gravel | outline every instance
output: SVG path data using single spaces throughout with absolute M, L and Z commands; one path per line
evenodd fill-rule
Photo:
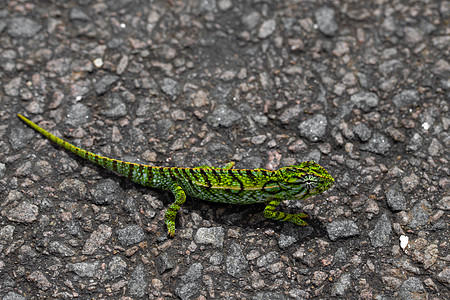
M 273 19 L 269 19 L 271 20 L 264 21 L 261 25 L 258 32 L 258 36 L 260 39 L 264 39 L 272 35 L 276 28 L 276 21 Z
M 341 238 L 346 238 L 354 236 L 359 235 L 360 232 L 358 226 L 352 221 L 345 220 L 341 221 L 334 221 L 330 223 L 327 227 L 327 230 L 329 238 L 334 241 Z
M 31 38 L 35 36 L 42 28 L 41 24 L 29 18 L 19 17 L 15 18 L 12 18 L 8 23 L 8 30 L 7 30 L 9 35 L 14 38 Z
M 235 243 L 232 243 L 230 247 L 227 251 L 226 264 L 226 270 L 229 275 L 236 278 L 244 277 L 246 268 L 247 268 L 248 262 L 245 258 L 243 253 L 242 250 L 241 246 Z
M 318 8 L 314 13 L 314 15 L 320 31 L 324 34 L 328 36 L 334 36 L 338 30 L 338 25 L 335 19 L 335 12 L 332 8 L 325 6 Z
M 381 247 L 387 245 L 388 245 L 391 240 L 392 229 L 392 225 L 387 215 L 383 214 L 379 219 L 376 224 L 373 230 L 369 232 L 369 235 L 371 243 L 373 247 Z
M 76 127 L 84 124 L 88 122 L 92 117 L 92 115 L 90 109 L 85 105 L 81 103 L 79 103 L 72 105 L 68 110 L 66 120 L 65 119 L 66 124 Z
M 388 138 L 384 135 L 379 133 L 375 133 L 369 140 L 367 144 L 363 144 L 360 148 L 363 150 L 382 155 L 388 153 L 392 145 Z
M 378 0 L 376 7 L 363 1 L 242 1 L 220 0 L 196 1 L 148 1 L 147 5 L 134 5 L 133 1 L 58 1 L 10 1 L 0 12 L 0 119 L 0 274 L 0 299 L 143 298 L 148 299 L 348 299 L 435 299 L 448 298 L 449 273 L 448 252 L 449 196 L 449 116 L 448 1 L 395 2 Z M 236 169 L 278 169 L 314 158 L 336 179 L 333 188 L 303 200 L 283 196 L 277 211 L 308 214 L 306 227 L 264 218 L 264 203 L 244 206 L 205 202 L 189 195 L 176 216 L 176 236 L 168 237 L 164 221 L 165 212 L 174 199 L 171 192 L 139 185 L 78 157 L 45 139 L 18 119 L 15 114 L 22 113 L 42 127 L 73 144 L 111 158 L 166 167 L 223 166 L 233 160 Z
M 392 211 L 399 211 L 406 210 L 407 206 L 406 198 L 400 189 L 399 185 L 394 185 L 387 190 L 386 195 L 386 201 L 389 207 Z
M 127 109 L 126 105 L 122 99 L 117 93 L 106 99 L 106 110 L 102 112 L 102 116 L 103 115 L 110 118 L 118 118 L 123 117 L 127 115 Z
M 132 297 L 142 298 L 146 295 L 148 282 L 147 284 L 147 277 L 145 269 L 143 265 L 139 265 L 132 271 L 128 285 L 129 292 Z
M 131 225 L 121 229 L 117 230 L 118 239 L 122 246 L 126 247 L 140 242 L 144 240 L 145 239 L 145 235 L 141 227 L 140 227 L 136 225 Z
M 210 244 L 215 247 L 223 247 L 224 237 L 224 229 L 221 227 L 216 227 L 212 228 L 199 228 L 195 235 L 194 239 L 196 243 L 203 244 Z
M 97 83 L 96 82 L 94 87 L 97 95 L 102 95 L 109 91 L 112 87 L 119 79 L 119 77 L 115 75 L 109 75 L 111 74 L 103 76 Z
M 326 130 L 328 122 L 325 116 L 321 114 L 318 114 L 312 118 L 301 123 L 298 127 L 300 131 L 300 135 L 307 138 L 309 140 L 313 142 L 316 142 L 323 139 L 327 131 Z
M 37 217 L 39 213 L 39 210 L 37 206 L 27 201 L 22 202 L 16 206 L 10 209 L 7 214 L 9 220 L 13 222 L 24 223 L 31 223 L 37 220 Z
M 393 97 L 393 102 L 396 107 L 403 107 L 407 108 L 418 104 L 420 100 L 419 93 L 415 90 L 405 90 L 400 92 Z
M 162 92 L 168 96 L 174 102 L 180 93 L 180 86 L 178 83 L 178 82 L 171 78 L 164 78 L 161 84 L 161 88 Z
M 207 120 L 210 125 L 214 127 L 225 127 L 225 128 L 233 126 L 238 124 L 242 117 L 241 114 L 240 114 L 231 108 L 225 105 L 222 105 L 218 107 L 218 108 L 214 110 Z
M 178 296 L 182 299 L 190 299 L 199 292 L 199 287 L 198 280 L 202 277 L 203 266 L 199 263 L 193 263 L 188 269 L 184 275 L 180 278 L 181 280 L 175 291 Z

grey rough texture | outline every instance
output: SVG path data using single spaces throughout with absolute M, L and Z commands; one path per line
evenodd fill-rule
M 250 299 L 255 300 L 263 300 L 267 299 L 280 300 L 285 300 L 289 299 L 284 295 L 274 292 L 258 292 L 257 294 Z
M 143 265 L 138 265 L 133 271 L 131 274 L 130 279 L 128 285 L 129 293 L 131 297 L 135 297 L 140 298 L 145 296 L 147 291 L 147 277 L 145 269 Z
M 369 140 L 372 134 L 372 132 L 369 127 L 368 128 L 365 124 L 361 124 L 361 123 L 355 126 L 353 130 L 356 135 L 361 139 L 361 141 L 365 142 Z
M 168 270 L 173 269 L 175 265 L 172 258 L 170 257 L 168 253 L 161 253 L 156 259 L 155 263 L 159 274 L 162 274 Z
M 87 254 L 88 255 L 92 254 L 99 249 L 102 245 L 106 243 L 112 235 L 112 228 L 106 225 L 102 224 L 100 225 L 99 225 L 98 229 L 91 234 L 89 238 L 84 245 L 82 253 L 86 255 Z
M 345 238 L 355 236 L 359 234 L 359 229 L 357 225 L 352 221 L 348 221 L 344 220 L 345 221 L 335 221 L 329 224 L 327 227 L 328 236 L 329 236 L 331 240 L 336 240 L 340 238 Z
M 328 124 L 327 120 L 325 116 L 321 114 L 319 114 L 301 123 L 298 127 L 300 131 L 300 134 L 308 139 L 313 142 L 316 142 L 322 139 L 326 133 L 327 124 Z
M 108 267 L 104 275 L 105 280 L 112 280 L 123 277 L 127 271 L 127 264 L 125 260 L 119 256 L 114 256 L 108 264 Z
M 178 83 L 178 82 L 171 78 L 164 78 L 161 84 L 161 89 L 166 95 L 170 97 L 172 101 L 175 101 L 178 96 L 180 93 L 180 86 Z
M 418 278 L 414 277 L 411 277 L 403 282 L 400 288 L 399 293 L 400 299 L 404 300 L 415 299 L 426 299 L 427 295 L 426 291 L 421 282 Z
M 116 118 L 123 117 L 127 115 L 127 109 L 126 105 L 119 95 L 115 94 L 108 98 L 107 99 L 107 106 L 106 110 L 102 111 L 102 115 L 103 115 L 110 118 Z
M 216 127 L 230 127 L 237 124 L 241 119 L 241 115 L 237 112 L 224 105 L 221 105 L 221 106 L 214 110 L 211 115 L 208 119 L 208 122 L 211 126 Z
M 97 95 L 102 95 L 109 91 L 112 86 L 119 80 L 119 77 L 115 75 L 112 75 L 108 74 L 101 78 L 95 85 L 95 91 Z
M 314 14 L 317 23 L 320 31 L 324 34 L 330 36 L 336 35 L 335 34 L 338 29 L 338 25 L 335 19 L 335 13 L 333 9 L 329 7 L 325 6 L 323 6 L 316 10 Z
M 93 278 L 96 273 L 98 269 L 98 264 L 100 264 L 96 261 L 94 262 L 87 262 L 73 263 L 69 263 L 67 266 L 68 270 L 77 274 L 78 276 L 83 277 L 88 277 Z
M 90 21 L 90 17 L 84 12 L 79 8 L 75 7 L 71 9 L 69 16 L 70 20 L 88 21 Z
M 200 263 L 193 263 L 189 268 L 184 275 L 180 277 L 181 281 L 175 290 L 176 294 L 182 299 L 190 299 L 199 292 L 200 288 L 198 282 L 202 275 L 203 267 Z
M 448 267 L 447 267 L 436 276 L 437 280 L 447 285 L 449 285 L 450 283 L 450 268 Z
M 33 20 L 28 18 L 18 17 L 19 18 L 14 18 L 9 21 L 8 26 L 8 34 L 12 36 L 14 38 L 30 38 L 34 36 L 36 34 L 42 29 L 42 25 L 39 23 Z
M 84 124 L 89 121 L 91 117 L 91 113 L 89 108 L 85 105 L 81 103 L 77 103 L 70 107 L 67 113 L 67 117 L 65 121 L 68 124 L 75 127 Z
M 13 292 L 8 292 L 3 298 L 3 300 L 25 300 L 28 299 L 20 295 Z
M 119 184 L 115 181 L 111 179 L 106 179 L 98 182 L 94 187 L 93 191 L 91 192 L 92 196 L 92 202 L 98 205 L 102 205 L 109 204 L 119 200 L 120 196 L 120 192 L 121 190 Z
M 363 145 L 361 145 L 361 149 L 378 154 L 386 154 L 389 150 L 391 147 L 391 143 L 388 138 L 384 135 L 379 133 L 375 133 L 369 140 L 367 144 Z
M 377 247 L 381 247 L 387 245 L 391 240 L 392 226 L 390 221 L 387 215 L 383 214 L 379 219 L 376 224 L 373 230 L 369 232 L 369 235 L 372 246 Z
M 61 242 L 57 241 L 54 241 L 49 243 L 48 250 L 50 253 L 55 254 L 61 255 L 65 257 L 69 257 L 74 256 L 76 252 L 69 246 Z
M 398 211 L 405 210 L 406 208 L 406 199 L 399 186 L 398 185 L 394 185 L 387 190 L 386 195 L 386 201 L 389 207 L 392 211 Z
M 87 189 L 85 184 L 81 181 L 77 179 L 64 179 L 60 184 L 58 188 L 58 189 L 62 194 L 62 198 L 67 201 L 77 201 L 84 200 L 86 196 L 87 192 Z
M 366 112 L 370 111 L 370 110 L 378 105 L 379 101 L 378 97 L 375 93 L 367 92 L 361 92 L 359 93 L 351 96 L 350 99 L 355 105 L 357 107 L 361 109 Z
M 333 285 L 332 292 L 332 296 L 345 296 L 345 293 L 351 283 L 351 275 L 347 273 L 343 273 L 345 274 L 342 274 L 337 282 Z
M 228 274 L 236 278 L 243 277 L 244 275 L 244 271 L 247 267 L 248 263 L 244 256 L 242 252 L 242 248 L 238 245 L 236 243 L 232 243 L 228 251 L 226 259 L 226 269 Z
M 39 213 L 39 210 L 37 206 L 27 201 L 23 201 L 25 202 L 22 202 L 18 205 L 10 209 L 7 214 L 10 221 L 22 223 L 31 223 L 35 221 L 36 220 Z
M 137 225 L 131 225 L 121 229 L 117 230 L 118 239 L 121 244 L 126 247 L 140 242 L 144 240 L 145 239 L 145 235 L 142 229 L 142 228 Z
M 224 238 L 224 229 L 220 227 L 216 227 L 212 228 L 199 228 L 199 229 L 196 233 L 194 239 L 196 243 L 205 244 L 210 244 L 216 247 L 221 247 L 223 246 Z
M 415 90 L 404 90 L 397 94 L 393 97 L 393 103 L 398 107 L 409 107 L 418 104 L 420 99 L 419 96 L 418 92 Z
M 276 21 L 273 19 L 269 19 L 271 20 L 264 21 L 261 25 L 258 32 L 258 36 L 260 39 L 264 39 L 268 37 L 275 31 L 276 27 Z
M 422 200 L 413 207 L 410 212 L 411 218 L 411 220 L 408 225 L 413 228 L 419 228 L 427 224 L 430 216 L 431 214 L 431 208 L 432 210 L 430 203 L 426 200 Z
M 33 137 L 35 133 L 34 133 L 30 130 L 26 128 L 22 128 L 18 127 L 12 129 L 10 134 L 9 137 L 9 141 L 14 151 L 19 150 L 25 147 L 30 139 Z
M 152 299 L 398 299 L 416 296 L 425 299 L 448 299 L 449 267 L 447 246 L 449 223 L 449 109 L 450 73 L 448 21 L 449 1 L 276 1 L 209 0 L 205 1 L 79 1 L 9 1 L 0 8 L 0 298 L 57 299 L 147 298 Z M 335 177 L 335 185 L 326 192 L 304 200 L 284 199 L 277 211 L 308 214 L 306 227 L 264 219 L 264 204 L 243 206 L 205 202 L 189 196 L 176 216 L 176 236 L 168 238 L 163 215 L 173 200 L 172 193 L 139 185 L 90 163 L 43 138 L 16 117 L 19 112 L 54 134 L 88 151 L 117 159 L 166 167 L 222 166 L 234 160 L 237 169 L 276 169 L 314 158 Z M 409 237 L 407 248 L 401 248 L 399 237 Z M 131 226 L 138 226 L 130 231 L 118 232 Z

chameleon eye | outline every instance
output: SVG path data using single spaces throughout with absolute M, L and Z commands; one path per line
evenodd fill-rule
M 318 182 L 317 177 L 309 175 L 308 175 L 303 178 L 303 182 L 302 183 L 306 189 L 310 190 L 315 188 L 318 184 Z

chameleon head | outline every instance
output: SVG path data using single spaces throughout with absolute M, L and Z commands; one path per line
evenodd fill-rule
M 298 199 L 298 198 L 303 199 L 320 193 L 331 187 L 334 183 L 334 178 L 322 167 L 314 161 L 306 161 L 298 165 L 284 167 L 279 170 L 282 179 L 281 186 L 283 186 L 285 191 L 291 196 Z

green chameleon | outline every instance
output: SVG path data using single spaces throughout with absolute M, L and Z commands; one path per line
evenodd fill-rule
M 176 201 L 169 206 L 165 214 L 165 221 L 170 237 L 175 235 L 175 218 L 178 211 L 186 199 L 186 195 L 209 201 L 233 204 L 267 203 L 263 214 L 266 218 L 291 222 L 297 225 L 304 226 L 308 224 L 302 219 L 309 217 L 305 213 L 291 214 L 275 211 L 276 207 L 284 200 L 300 200 L 323 192 L 334 184 L 334 178 L 323 168 L 314 161 L 306 161 L 298 165 L 284 167 L 274 171 L 262 169 L 233 169 L 234 162 L 230 162 L 222 168 L 206 166 L 201 166 L 194 168 L 166 167 L 158 167 L 147 165 L 131 163 L 105 157 L 83 150 L 55 136 L 37 125 L 18 113 L 18 117 L 31 127 L 52 141 L 81 157 L 122 175 L 141 185 L 172 191 Z

